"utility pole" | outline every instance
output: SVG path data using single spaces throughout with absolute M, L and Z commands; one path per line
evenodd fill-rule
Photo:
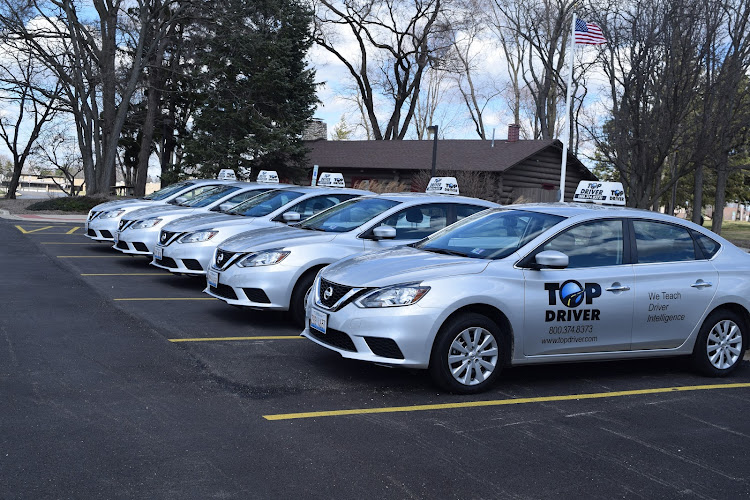
M 433 147 L 432 158 L 431 177 L 436 177 L 436 160 L 437 152 L 438 130 L 438 125 L 432 125 L 427 127 L 427 130 L 433 133 Z

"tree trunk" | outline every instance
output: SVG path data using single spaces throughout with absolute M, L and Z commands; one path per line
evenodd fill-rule
M 703 201 L 703 184 L 704 180 L 703 163 L 696 164 L 694 179 L 693 211 L 691 220 L 696 224 L 700 224 Z
M 723 222 L 724 208 L 726 201 L 726 191 L 727 179 L 729 174 L 728 169 L 728 158 L 725 153 L 720 160 L 717 166 L 716 192 L 715 197 L 714 210 L 711 230 L 720 235 Z

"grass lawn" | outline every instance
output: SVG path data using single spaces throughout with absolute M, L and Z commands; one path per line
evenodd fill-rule
M 746 248 L 750 248 L 750 222 L 734 221 L 724 221 L 722 227 L 721 236 L 731 241 L 737 245 Z M 711 229 L 711 221 L 705 221 L 704 227 Z

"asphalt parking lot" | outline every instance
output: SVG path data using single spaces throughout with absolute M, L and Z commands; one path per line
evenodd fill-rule
M 147 258 L 125 256 L 85 238 L 80 224 L 0 220 L 2 286 L 0 290 L 0 391 L 5 396 L 0 411 L 0 498 L 272 498 L 740 498 L 750 496 L 750 467 L 745 446 L 750 446 L 750 368 L 747 361 L 729 380 L 696 376 L 681 359 L 514 368 L 507 371 L 493 390 L 476 396 L 458 396 L 437 392 L 424 372 L 387 369 L 348 361 L 301 338 L 283 313 L 260 313 L 233 308 L 202 293 L 204 280 L 174 276 L 148 265 Z

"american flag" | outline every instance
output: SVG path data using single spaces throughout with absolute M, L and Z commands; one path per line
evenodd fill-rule
M 588 23 L 580 19 L 576 19 L 575 28 L 575 43 L 597 45 L 606 43 L 606 40 L 603 35 L 599 26 L 593 23 Z

